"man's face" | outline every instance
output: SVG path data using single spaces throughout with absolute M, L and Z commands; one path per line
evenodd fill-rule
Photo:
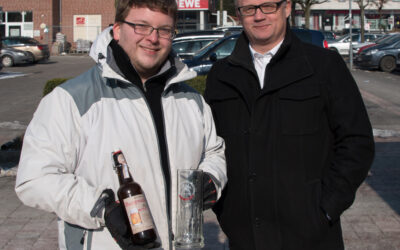
M 166 59 L 171 49 L 172 40 L 167 38 L 163 38 L 159 36 L 157 31 L 155 30 L 149 35 L 143 35 L 135 33 L 134 28 L 128 24 L 124 23 L 116 23 L 113 28 L 114 34 L 114 39 L 118 41 L 118 43 L 128 55 L 133 65 L 141 77 L 146 79 L 156 74 Z M 154 11 L 147 8 L 140 8 L 132 7 L 124 21 L 132 23 L 149 25 L 155 28 L 169 28 L 174 29 L 174 20 L 172 17 L 158 11 Z
M 245 32 L 250 40 L 251 45 L 255 48 L 259 47 L 264 48 L 272 49 L 276 45 L 284 38 L 286 27 L 286 18 L 290 15 L 291 11 L 291 5 L 289 0 L 281 4 L 278 9 L 275 13 L 265 14 L 258 8 L 254 16 L 241 16 L 238 12 L 237 14 L 241 21 Z M 237 3 L 238 7 L 252 5 L 259 5 L 266 2 L 278 2 L 278 0 L 238 0 Z

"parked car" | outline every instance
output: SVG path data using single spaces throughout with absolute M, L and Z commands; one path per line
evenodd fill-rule
M 391 72 L 396 69 L 397 66 L 400 65 L 400 36 L 393 36 L 392 38 L 387 40 L 383 43 L 381 43 L 371 47 L 365 49 L 360 53 L 355 62 L 356 65 L 364 68 L 379 69 L 385 72 Z
M 377 44 L 383 43 L 387 41 L 397 35 L 400 35 L 400 33 L 388 33 L 390 34 L 385 34 L 381 37 L 377 38 L 375 41 L 371 42 L 366 42 L 358 44 L 353 46 L 353 53 L 354 59 L 358 56 L 361 51 L 369 47 L 375 46 Z
M 227 32 L 231 32 L 232 34 L 234 33 L 238 33 L 242 32 L 243 28 L 242 26 L 220 26 L 222 27 L 217 27 L 213 29 L 215 30 Z
M 8 47 L 28 52 L 33 62 L 37 62 L 41 60 L 47 60 L 50 56 L 49 48 L 47 44 L 41 44 L 36 40 L 30 37 L 6 37 L 2 38 L 3 47 Z
M 361 43 L 361 34 L 357 33 L 356 34 L 352 34 L 352 38 L 349 34 L 343 36 L 339 38 L 335 41 L 330 43 L 328 43 L 329 49 L 336 51 L 340 54 L 343 55 L 349 55 L 350 40 L 352 41 L 352 45 L 354 46 L 360 43 Z M 378 38 L 382 36 L 381 34 L 365 33 L 364 36 L 365 41 L 370 42 L 368 41 L 373 41 Z
M 332 31 L 322 31 L 321 29 L 322 34 L 324 35 L 325 39 L 328 43 L 328 44 L 335 41 L 337 37 L 335 33 Z
M 187 59 L 182 62 L 187 64 L 190 69 L 196 71 L 198 75 L 204 75 L 208 73 L 212 66 L 214 62 L 227 56 L 231 54 L 235 46 L 237 40 L 241 33 L 235 33 L 235 34 L 221 38 L 212 42 L 197 52 L 191 59 Z M 312 30 L 304 29 L 292 28 L 293 32 L 304 42 L 313 44 L 320 47 L 325 47 L 327 44 L 321 32 Z
M 343 29 L 339 32 L 340 36 L 342 36 L 346 35 L 350 33 L 350 29 L 349 28 L 345 28 Z M 351 31 L 352 29 L 352 34 L 356 34 L 361 32 L 361 29 L 359 28 L 352 28 Z
M 210 38 L 204 37 L 206 38 L 197 38 L 174 41 L 173 40 L 172 47 L 173 51 L 182 59 L 186 59 L 190 58 L 199 50 L 208 44 L 217 39 L 212 37 Z
M 212 66 L 214 62 L 227 56 L 231 54 L 233 50 L 237 40 L 241 33 L 236 33 L 236 34 L 221 38 L 212 42 L 200 50 L 196 53 L 194 55 L 191 59 L 186 60 L 182 61 L 187 64 L 190 69 L 196 71 L 198 75 L 204 75 L 208 73 Z
M 1 49 L 1 64 L 5 67 L 10 67 L 18 64 L 27 63 L 32 63 L 32 58 L 29 54 L 28 52 L 19 50 L 13 48 L 3 47 L 3 49 Z
M 304 42 L 316 45 L 317 46 L 325 48 L 328 48 L 328 44 L 322 32 L 320 31 L 307 29 L 297 28 L 291 28 L 291 30 L 295 33 L 298 38 Z
M 224 37 L 225 33 L 224 31 L 218 30 L 200 30 L 202 31 L 184 32 L 176 34 L 175 39 L 174 37 L 174 42 L 182 40 L 194 39 L 201 38 L 213 38 L 217 39 L 223 37 Z

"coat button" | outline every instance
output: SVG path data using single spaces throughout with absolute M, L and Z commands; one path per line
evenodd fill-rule
M 256 179 L 256 174 L 255 173 L 251 173 L 248 177 L 248 179 L 250 182 L 254 182 Z
M 257 217 L 255 219 L 255 225 L 256 227 L 260 227 L 261 225 L 261 219 Z

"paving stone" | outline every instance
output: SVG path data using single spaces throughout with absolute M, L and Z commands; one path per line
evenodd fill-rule
M 378 215 L 377 216 L 371 217 L 374 222 L 380 229 L 383 233 L 387 234 L 391 234 L 391 233 L 400 235 L 400 223 L 396 218 L 396 216 Z

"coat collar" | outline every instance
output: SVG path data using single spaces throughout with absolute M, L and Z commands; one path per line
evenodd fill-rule
M 271 60 L 266 70 L 266 75 L 264 87 L 261 94 L 265 94 L 282 88 L 290 84 L 307 77 L 313 74 L 313 70 L 304 51 L 304 45 L 294 34 L 290 29 L 289 24 L 286 30 L 286 34 L 283 43 L 278 51 Z M 232 53 L 227 59 L 230 64 L 244 68 L 250 72 L 257 80 L 257 74 L 253 64 L 250 50 L 248 45 L 249 41 L 244 31 L 242 32 Z M 246 87 L 244 84 L 238 82 L 239 77 L 235 77 L 235 74 L 221 74 L 220 77 L 225 82 L 232 85 L 243 93 L 246 92 L 242 89 Z

